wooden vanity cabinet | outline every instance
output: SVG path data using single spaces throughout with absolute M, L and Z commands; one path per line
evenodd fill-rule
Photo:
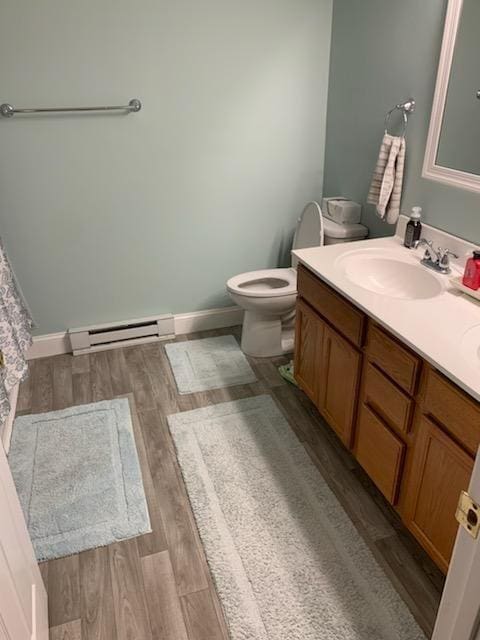
M 298 383 L 345 445 L 350 448 L 360 464 L 400 516 L 403 522 L 442 570 L 447 571 L 457 531 L 455 513 L 460 491 L 467 490 L 476 452 L 480 444 L 480 405 L 416 354 L 304 267 L 300 265 L 298 275 L 298 290 L 295 357 L 295 375 Z
M 299 289 L 301 293 L 297 303 L 296 330 L 296 343 L 294 361 L 295 376 L 299 385 L 310 398 L 345 445 L 350 448 L 352 444 L 361 371 L 362 353 L 355 345 L 362 342 L 365 316 L 301 266 L 299 272 Z M 338 323 L 338 329 L 331 326 L 332 318 Z
M 301 298 L 297 303 L 296 330 L 296 345 L 294 362 L 295 376 L 299 385 L 309 397 L 346 446 L 351 447 L 355 419 L 357 392 L 360 378 L 361 364 L 361 353 L 336 331 L 331 328 L 326 321 Z

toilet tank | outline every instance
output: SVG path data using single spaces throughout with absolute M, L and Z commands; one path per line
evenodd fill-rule
M 324 244 L 327 245 L 342 243 L 365 239 L 368 234 L 368 228 L 363 225 L 358 223 L 340 224 L 334 222 L 324 217 L 323 223 L 324 227 Z

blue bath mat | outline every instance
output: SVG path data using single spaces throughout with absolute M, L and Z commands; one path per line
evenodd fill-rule
M 255 382 L 257 379 L 246 358 L 233 335 L 226 335 L 210 338 L 166 344 L 165 349 L 175 378 L 179 394 L 187 394 L 236 385 L 241 385 Z
M 9 462 L 38 561 L 61 557 L 136 536 L 151 531 L 147 506 L 133 433 L 128 399 L 124 398 L 73 407 L 64 410 L 18 417 L 15 421 L 9 457 Z

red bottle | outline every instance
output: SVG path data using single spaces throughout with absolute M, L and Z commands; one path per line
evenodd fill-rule
M 463 285 L 477 291 L 480 287 L 480 251 L 473 251 L 473 256 L 468 259 L 466 265 L 462 281 Z

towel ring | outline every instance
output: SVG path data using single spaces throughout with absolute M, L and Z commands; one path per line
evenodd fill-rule
M 398 110 L 402 111 L 402 113 L 404 124 L 402 133 L 400 137 L 404 137 L 406 133 L 408 122 L 408 115 L 414 112 L 416 104 L 414 98 L 410 98 L 404 102 L 396 105 L 392 109 L 387 112 L 385 119 L 385 133 L 388 134 L 388 127 L 390 120 L 391 116 L 394 112 Z

